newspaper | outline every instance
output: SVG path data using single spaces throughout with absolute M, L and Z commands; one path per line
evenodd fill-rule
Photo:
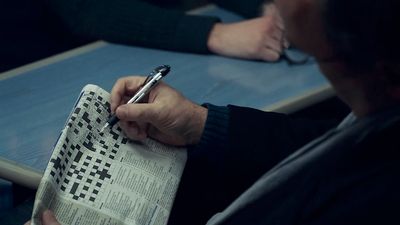
M 163 225 L 167 223 L 174 199 L 186 161 L 187 153 L 185 149 L 170 147 L 149 139 L 140 143 L 129 140 L 117 125 L 103 133 L 99 133 L 100 126 L 104 125 L 110 114 L 109 93 L 94 85 L 87 85 L 83 89 L 79 98 L 73 109 L 57 142 L 37 192 L 32 215 L 32 224 L 41 224 L 41 215 L 44 210 L 51 208 L 60 224 L 104 224 L 111 225 L 122 224 L 145 225 Z

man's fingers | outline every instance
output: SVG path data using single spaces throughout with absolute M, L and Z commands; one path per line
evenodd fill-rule
M 146 123 L 150 123 L 154 122 L 157 118 L 156 115 L 159 114 L 155 111 L 157 110 L 155 104 L 151 103 L 142 103 L 144 104 L 138 103 L 140 104 L 127 104 L 119 106 L 116 110 L 116 114 L 117 116 L 120 120 L 129 121 L 140 121 Z
M 54 215 L 50 210 L 46 210 L 42 215 L 42 224 L 45 225 L 60 225 L 60 224 L 57 220 Z
M 276 19 L 277 25 L 283 29 L 284 28 L 283 21 L 280 15 L 279 11 L 274 3 L 271 3 L 266 5 L 264 11 L 264 15 L 266 15 L 274 17 Z
M 261 55 L 261 59 L 265 61 L 277 61 L 280 57 L 280 53 L 278 53 L 278 52 L 267 47 L 266 47 L 262 50 Z
M 114 85 L 111 92 L 111 111 L 114 112 L 116 108 L 120 105 L 122 100 L 124 96 L 128 95 L 132 95 L 143 83 L 146 78 L 144 77 L 125 77 L 118 79 L 116 83 Z
M 142 127 L 141 127 L 135 122 L 120 121 L 119 124 L 121 128 L 125 133 L 127 137 L 133 140 L 144 140 L 147 136 L 148 135 L 146 130 L 147 130 L 146 126 Z
M 281 30 L 276 27 L 271 27 L 267 32 L 266 36 L 265 34 L 266 39 L 271 39 L 275 40 L 279 42 L 281 42 L 283 38 L 283 31 Z
M 264 41 L 265 45 L 264 45 L 265 47 L 274 51 L 278 53 L 279 55 L 282 51 L 282 47 L 283 49 L 282 41 L 284 40 L 278 40 L 271 38 L 266 38 Z
M 127 82 L 127 79 L 125 78 L 121 78 L 117 80 L 112 89 L 111 94 L 110 103 L 111 101 L 111 111 L 114 112 L 115 112 L 116 107 L 120 104 L 121 100 L 124 95 L 125 91 L 125 82 Z
M 290 47 L 290 45 L 289 41 L 285 38 L 283 38 L 283 47 L 286 49 Z
M 148 134 L 147 129 L 148 131 L 149 124 L 144 122 L 139 121 L 135 122 L 137 123 L 139 129 L 138 130 L 138 138 L 141 140 L 146 138 Z
M 53 213 L 51 212 L 53 211 L 47 210 L 43 212 L 42 217 L 42 224 L 45 225 L 60 225 L 60 224 L 57 220 Z M 31 224 L 31 220 L 27 221 L 24 225 L 29 225 Z

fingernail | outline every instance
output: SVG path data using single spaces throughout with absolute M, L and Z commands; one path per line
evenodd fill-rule
M 284 46 L 285 48 L 289 48 L 290 44 L 286 39 L 285 37 L 284 42 Z
M 126 117 L 127 109 L 126 111 L 126 106 L 122 105 L 120 106 L 116 109 L 116 113 L 119 118 L 124 118 Z
M 52 211 L 48 209 L 46 210 L 42 213 L 48 216 L 54 217 L 54 215 Z

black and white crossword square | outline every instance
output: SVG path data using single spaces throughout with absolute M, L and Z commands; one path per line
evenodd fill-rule
M 100 193 L 105 182 L 111 182 L 112 178 L 110 172 L 112 161 L 116 159 L 119 148 L 127 143 L 128 139 L 122 136 L 120 127 L 116 127 L 106 135 L 92 134 L 98 132 L 94 129 L 105 123 L 110 113 L 110 104 L 102 97 L 93 92 L 84 93 L 72 114 L 67 124 L 69 128 L 65 139 L 61 145 L 60 150 L 60 154 L 50 160 L 51 166 L 50 174 L 61 191 L 71 196 L 71 198 L 80 201 L 95 202 L 99 193 Z

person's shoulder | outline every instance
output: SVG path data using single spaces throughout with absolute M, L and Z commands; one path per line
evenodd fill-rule
M 375 122 L 374 127 L 368 136 L 362 138 L 362 140 L 360 143 L 363 147 L 372 151 L 376 152 L 377 155 L 382 154 L 389 154 L 393 157 L 398 159 L 400 156 L 400 117 L 393 117 L 389 116 L 386 118 L 384 118 Z
M 338 143 L 335 147 L 334 152 L 340 152 L 339 156 L 335 154 L 330 154 L 327 160 L 324 164 L 319 164 L 318 171 L 325 171 L 321 177 L 319 177 L 318 188 L 313 198 L 309 199 L 309 205 L 302 216 L 307 221 L 313 220 L 318 222 L 312 224 L 400 224 L 400 220 L 397 214 L 397 206 L 400 201 L 400 138 L 398 137 L 400 133 L 400 120 L 392 123 L 388 126 L 376 131 L 368 133 L 365 137 L 362 131 L 354 141 L 346 143 L 345 145 Z

